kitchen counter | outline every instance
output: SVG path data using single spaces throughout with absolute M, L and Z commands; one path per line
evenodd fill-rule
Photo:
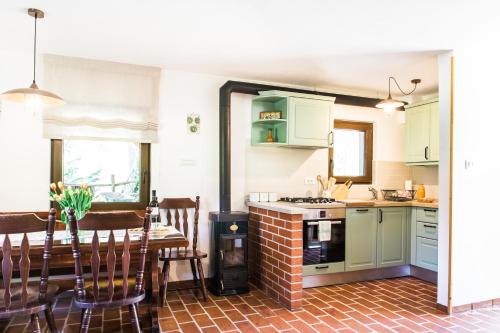
M 304 214 L 306 211 L 306 209 L 294 206 L 289 203 L 285 202 L 247 202 L 247 206 L 250 207 L 254 207 L 268 210 L 272 210 L 278 212 L 290 214 Z
M 345 202 L 347 207 L 415 207 L 430 208 L 439 209 L 439 203 L 437 202 L 431 203 L 427 203 L 419 202 L 415 200 L 403 202 L 390 201 L 384 200 L 378 200 L 356 199 L 349 199 L 345 200 L 342 200 L 342 202 Z
M 414 200 L 412 201 L 400 202 L 381 200 L 357 199 L 347 199 L 345 200 L 339 201 L 345 203 L 347 208 L 356 207 L 417 207 L 438 209 L 439 203 L 424 203 Z M 306 208 L 298 207 L 286 202 L 281 202 L 247 202 L 247 206 L 280 212 L 290 214 L 303 214 L 306 212 Z M 327 204 L 315 208 L 329 208 Z

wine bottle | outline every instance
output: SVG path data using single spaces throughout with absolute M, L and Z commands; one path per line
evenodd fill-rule
M 151 220 L 153 228 L 157 228 L 160 221 L 159 213 L 159 209 L 158 202 L 156 194 L 156 190 L 152 190 L 152 199 L 150 203 L 149 202 L 149 206 L 151 209 Z

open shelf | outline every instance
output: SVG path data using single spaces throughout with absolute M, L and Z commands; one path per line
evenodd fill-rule
M 287 143 L 283 142 L 257 142 L 253 144 L 254 146 L 271 147 L 278 147 L 287 145 Z
M 259 119 L 261 120 L 254 121 L 253 124 L 256 125 L 261 125 L 265 126 L 269 125 L 274 126 L 274 125 L 283 124 L 287 122 L 287 119 Z

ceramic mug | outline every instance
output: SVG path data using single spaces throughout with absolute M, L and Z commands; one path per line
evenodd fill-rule
M 259 202 L 259 193 L 257 192 L 252 192 L 250 193 L 249 194 L 249 201 L 252 202 Z
M 278 196 L 276 192 L 269 192 L 268 194 L 268 198 L 269 202 L 277 202 L 278 200 Z

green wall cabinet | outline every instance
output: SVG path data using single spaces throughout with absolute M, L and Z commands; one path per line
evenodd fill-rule
M 328 147 L 332 136 L 333 116 L 333 103 L 329 101 L 311 99 L 307 98 L 290 97 L 288 110 L 289 120 L 288 144 L 291 146 L 301 147 L 299 146 L 324 148 Z
M 351 271 L 376 268 L 377 264 L 377 241 L 378 209 L 374 208 L 354 208 L 346 210 L 346 236 L 345 271 Z
M 333 142 L 333 109 L 335 97 L 311 95 L 278 91 L 264 91 L 252 100 L 252 124 L 251 141 L 253 146 L 273 146 L 314 149 L 323 148 L 328 148 Z M 277 111 L 281 112 L 281 118 L 269 120 L 267 119 L 260 119 L 260 113 L 264 111 Z M 267 142 L 268 133 L 272 133 L 273 141 Z
M 407 208 L 401 207 L 393 207 L 389 208 L 379 208 L 379 220 L 377 232 L 377 267 L 380 268 L 393 266 L 404 265 L 406 261 L 407 231 Z
M 414 165 L 436 165 L 439 161 L 439 102 L 435 99 L 430 101 L 411 105 L 406 107 L 406 163 Z

